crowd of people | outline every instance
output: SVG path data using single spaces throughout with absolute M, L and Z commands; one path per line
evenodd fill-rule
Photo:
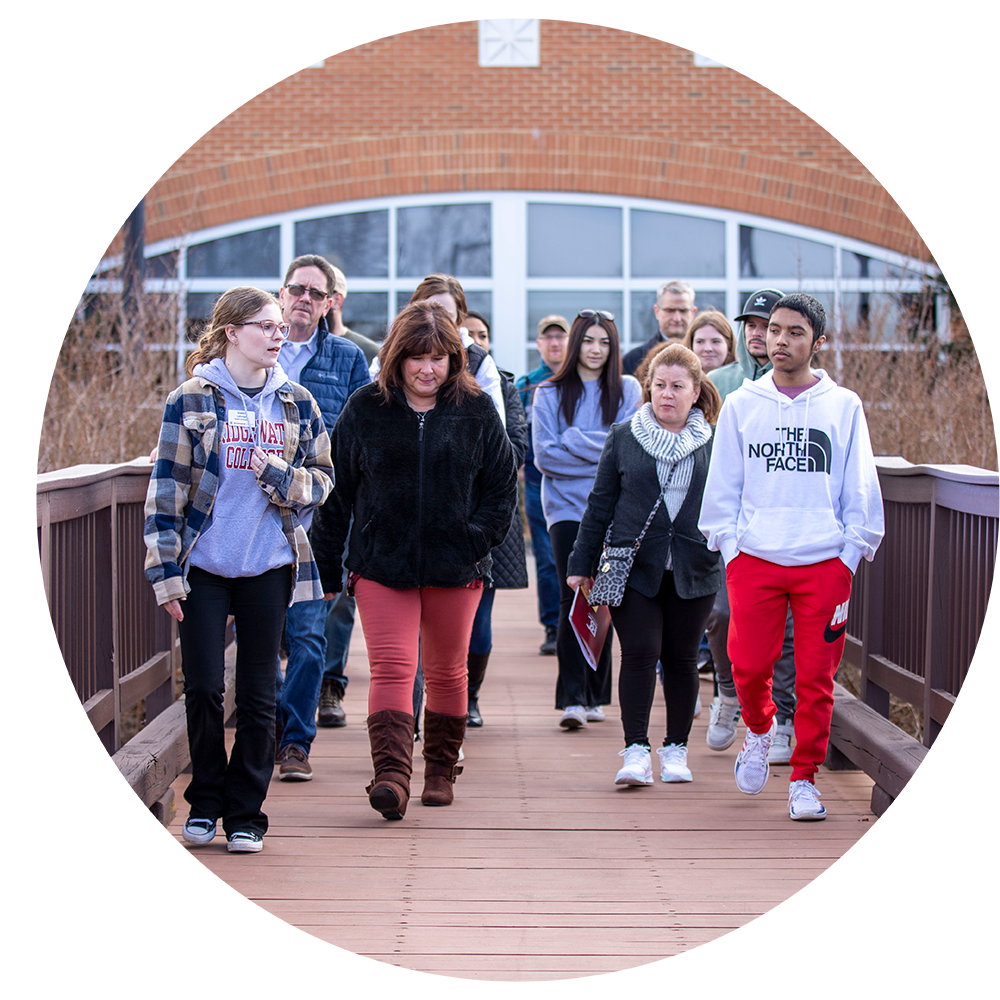
M 812 296 L 763 288 L 749 296 L 734 328 L 717 309 L 697 310 L 691 285 L 671 280 L 657 289 L 657 334 L 624 356 L 614 315 L 598 308 L 544 317 L 537 325 L 538 368 L 519 378 L 496 367 L 488 316 L 469 310 L 460 282 L 444 273 L 424 278 L 379 345 L 344 326 L 346 276 L 321 255 L 293 259 L 277 297 L 249 286 L 224 292 L 187 366 L 188 379 L 167 397 L 146 503 L 146 571 L 158 603 L 178 621 L 192 769 L 183 839 L 194 847 L 212 842 L 220 820 L 230 852 L 259 852 L 268 826 L 263 807 L 269 780 L 309 781 L 316 726 L 345 726 L 346 659 L 356 613 L 364 629 L 370 672 L 367 725 L 374 776 L 366 789 L 371 807 L 389 821 L 405 817 L 417 742 L 424 758 L 422 805 L 452 805 L 467 729 L 484 725 L 479 700 L 492 647 L 492 612 L 496 589 L 528 587 L 525 528 L 518 502 L 519 469 L 536 576 L 542 656 L 556 656 L 558 729 L 570 732 L 604 720 L 612 698 L 612 629 L 622 650 L 617 689 L 623 736 L 617 785 L 654 784 L 649 719 L 659 683 L 667 709 L 666 731 L 657 754 L 662 782 L 691 782 L 687 745 L 699 706 L 699 668 L 712 670 L 714 693 L 705 741 L 716 752 L 733 745 L 741 718 L 747 729 L 733 769 L 739 791 L 760 793 L 774 763 L 790 763 L 788 814 L 797 821 L 826 817 L 814 779 L 828 748 L 835 672 L 842 656 L 852 580 L 861 558 L 872 559 L 883 534 L 881 495 L 861 402 L 814 363 L 826 339 L 824 307 Z M 229 615 L 236 632 L 236 733 L 228 758 L 224 738 L 224 652 Z M 608 605 L 612 627 L 589 663 L 572 612 L 592 603 Z

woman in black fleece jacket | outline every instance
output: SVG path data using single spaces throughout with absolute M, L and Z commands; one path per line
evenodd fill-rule
M 513 451 L 495 407 L 470 376 L 458 330 L 442 306 L 426 301 L 411 304 L 398 316 L 382 350 L 378 380 L 352 394 L 331 433 L 338 489 L 314 517 L 310 535 L 325 594 L 340 590 L 342 548 L 353 516 L 346 565 L 366 636 L 371 673 L 368 726 L 376 778 L 368 788 L 371 805 L 389 819 L 401 819 L 408 802 L 413 743 L 412 691 L 420 652 L 427 692 L 423 740 L 425 783 L 421 799 L 424 805 L 450 805 L 467 715 L 467 651 L 474 615 L 491 566 L 490 550 L 507 535 L 517 495 Z

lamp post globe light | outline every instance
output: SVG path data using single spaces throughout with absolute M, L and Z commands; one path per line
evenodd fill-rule
M 990 89 L 986 91 L 986 96 L 983 100 L 983 110 L 986 114 L 986 118 L 994 128 L 1000 128 L 1000 80 L 990 85 Z
M 125 146 L 125 213 L 124 217 L 125 251 L 122 263 L 122 303 L 127 317 L 133 317 L 138 313 L 146 269 L 143 231 L 146 223 L 145 208 L 146 160 L 146 47 L 170 22 L 170 17 L 155 17 L 137 18 L 115 17 L 114 21 L 132 46 L 132 57 L 129 61 L 128 92 L 128 128 Z

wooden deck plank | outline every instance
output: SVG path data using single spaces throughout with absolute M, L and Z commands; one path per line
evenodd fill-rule
M 691 784 L 628 788 L 613 786 L 622 734 L 616 706 L 607 710 L 608 720 L 575 733 L 561 732 L 553 702 L 556 660 L 536 653 L 542 637 L 532 590 L 498 593 L 494 614 L 494 649 L 480 701 L 486 725 L 469 733 L 454 806 L 446 809 L 421 808 L 419 743 L 414 778 L 415 796 L 403 821 L 389 824 L 369 807 L 363 790 L 371 776 L 366 730 L 367 666 L 362 629 L 356 627 L 348 664 L 347 727 L 319 731 L 311 756 L 315 779 L 305 783 L 272 782 L 265 808 L 271 825 L 261 855 L 229 856 L 222 839 L 192 852 L 207 868 L 266 910 L 322 940 L 371 958 L 418 971 L 476 979 L 538 981 L 623 970 L 683 952 L 731 931 L 788 898 L 831 865 L 876 822 L 869 805 L 872 783 L 862 772 L 822 772 L 818 783 L 830 816 L 819 824 L 792 824 L 786 810 L 788 767 L 776 767 L 763 793 L 744 797 L 735 788 L 732 771 L 738 744 L 723 753 L 711 752 L 704 741 L 712 685 L 702 680 L 703 715 L 694 722 L 689 759 L 695 779 Z M 180 797 L 189 777 L 182 775 L 173 785 L 180 807 L 171 829 L 177 837 L 187 812 Z M 655 743 L 666 724 L 662 701 L 654 707 L 650 733 Z

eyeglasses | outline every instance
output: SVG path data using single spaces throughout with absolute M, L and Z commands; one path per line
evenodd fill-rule
M 248 321 L 239 325 L 243 326 L 250 325 L 258 325 L 266 337 L 272 337 L 276 331 L 280 332 L 282 337 L 286 337 L 290 328 L 288 324 L 276 324 L 271 321 Z
M 551 334 L 545 333 L 538 336 L 536 340 L 547 341 L 559 341 L 568 339 L 568 334 L 564 332 L 557 332 L 559 333 Z
M 601 317 L 612 323 L 615 318 L 612 313 L 604 310 L 584 309 L 577 314 L 579 318 Z
M 320 302 L 330 297 L 327 292 L 320 289 L 308 287 L 298 284 L 289 284 L 284 287 L 295 298 L 301 297 L 304 293 L 308 292 L 309 297 L 315 302 Z

